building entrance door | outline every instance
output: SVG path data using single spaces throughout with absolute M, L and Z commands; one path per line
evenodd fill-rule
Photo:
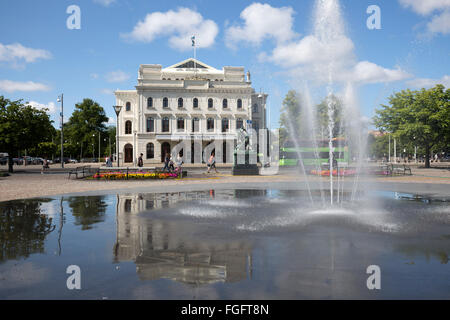
M 133 146 L 131 144 L 127 144 L 126 146 L 125 144 L 124 152 L 125 156 L 124 158 L 124 162 L 133 162 Z

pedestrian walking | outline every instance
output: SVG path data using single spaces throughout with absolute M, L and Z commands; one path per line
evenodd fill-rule
M 169 165 L 170 161 L 170 159 L 169 155 L 167 152 L 164 159 L 164 166 L 162 170 L 164 172 L 166 168 L 170 173 Z
M 176 163 L 176 167 L 177 165 L 176 171 L 180 178 L 181 176 L 182 178 L 182 170 L 183 160 L 180 154 L 178 154 L 177 156 Z
M 207 163 L 208 168 L 207 172 L 208 174 L 213 167 L 215 171 L 217 174 L 218 172 L 216 168 L 216 166 L 215 153 L 213 152 L 210 157 L 208 161 L 208 165 Z
M 175 171 L 174 163 L 172 155 L 170 155 L 169 160 L 169 172 Z
M 138 159 L 138 167 L 143 167 L 143 153 L 141 153 Z

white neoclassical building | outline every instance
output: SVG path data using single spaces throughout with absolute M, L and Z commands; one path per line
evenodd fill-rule
M 184 162 L 198 162 L 193 159 L 203 159 L 204 149 L 213 142 L 224 144 L 220 154 L 216 152 L 217 162 L 231 163 L 237 132 L 241 127 L 259 129 L 266 128 L 266 106 L 267 94 L 255 92 L 251 85 L 249 72 L 245 75 L 244 68 L 226 66 L 219 70 L 197 60 L 191 58 L 166 68 L 156 64 L 149 64 L 140 65 L 138 73 L 138 82 L 134 90 L 115 90 L 116 104 L 123 106 L 118 118 L 119 152 L 121 163 L 135 163 L 139 155 L 143 154 L 144 163 L 150 164 L 161 163 L 166 153 L 171 152 L 180 141 L 190 141 L 191 149 L 188 155 L 192 159 Z

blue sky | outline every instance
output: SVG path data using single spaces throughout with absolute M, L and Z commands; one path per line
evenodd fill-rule
M 0 1 L 0 94 L 12 99 L 22 98 L 39 107 L 47 106 L 51 109 L 52 117 L 58 127 L 59 104 L 55 101 L 59 93 L 64 93 L 65 121 L 69 118 L 75 104 L 85 98 L 92 98 L 103 106 L 108 116 L 115 120 L 112 106 L 116 102 L 112 91 L 116 89 L 134 89 L 139 64 L 160 64 L 165 67 L 191 57 L 190 34 L 195 33 L 198 45 L 197 59 L 219 69 L 226 65 L 243 66 L 251 71 L 253 87 L 268 93 L 272 128 L 277 126 L 282 100 L 289 89 L 301 90 L 306 80 L 315 100 L 320 100 L 324 94 L 325 83 L 321 74 L 321 66 L 328 63 L 326 52 L 336 53 L 337 64 L 335 78 L 337 94 L 349 80 L 357 87 L 361 112 L 366 117 L 372 117 L 376 108 L 393 92 L 407 88 L 429 87 L 439 82 L 450 86 L 450 0 L 322 0 L 340 5 L 340 10 L 323 14 L 329 20 L 340 25 L 339 16 L 346 27 L 324 46 L 319 42 L 314 24 L 315 1 L 268 1 L 264 2 L 242 1 L 134 1 L 129 0 L 35 1 Z M 369 30 L 366 25 L 368 5 L 378 5 L 381 11 L 381 29 Z M 81 29 L 69 30 L 65 24 L 69 16 L 65 10 L 71 5 L 78 5 L 81 11 Z

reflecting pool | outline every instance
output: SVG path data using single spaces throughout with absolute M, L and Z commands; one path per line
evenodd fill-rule
M 96 196 L 70 196 L 0 202 L 0 299 L 353 299 L 407 299 L 450 298 L 450 203 L 412 195 L 382 192 L 333 207 L 311 205 L 305 191 L 267 190 L 244 190 L 215 190 L 192 192 L 119 194 Z M 81 270 L 81 290 L 68 290 L 66 268 L 76 264 Z M 368 290 L 366 268 L 376 264 L 381 270 L 381 289 Z

